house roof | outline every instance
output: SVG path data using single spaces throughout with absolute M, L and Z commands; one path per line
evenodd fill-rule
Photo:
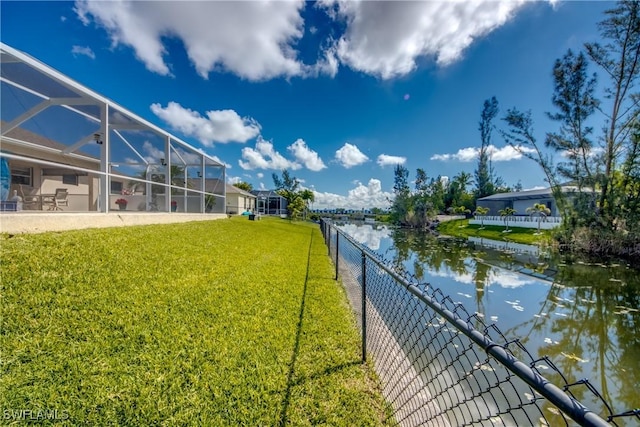
M 539 189 L 516 192 L 500 193 L 478 199 L 478 201 L 519 200 L 523 200 L 547 198 L 553 198 L 551 188 L 545 188 L 543 189 Z M 574 186 L 562 186 L 561 188 L 563 193 L 577 192 L 578 188 Z M 582 192 L 590 192 L 590 190 L 583 189 Z
M 259 198 L 262 197 L 283 197 L 274 190 L 253 190 L 252 193 L 253 194 Z
M 230 184 L 226 184 L 226 193 L 229 194 L 239 194 L 246 197 L 256 198 L 256 195 L 236 187 Z

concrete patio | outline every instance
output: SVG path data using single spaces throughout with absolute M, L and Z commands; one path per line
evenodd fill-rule
M 0 232 L 12 234 L 25 233 L 38 233 L 52 231 L 61 231 L 92 228 L 119 227 L 137 225 L 160 224 L 196 221 L 207 221 L 227 218 L 226 214 L 209 214 L 138 212 L 125 212 L 115 211 L 108 213 L 93 212 L 89 213 L 43 212 L 23 212 L 0 212 Z

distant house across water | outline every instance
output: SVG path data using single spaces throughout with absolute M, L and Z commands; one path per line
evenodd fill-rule
M 524 215 L 529 215 L 526 210 L 536 204 L 543 204 L 551 211 L 549 216 L 554 217 L 560 216 L 556 200 L 554 199 L 551 188 L 524 191 L 516 192 L 500 193 L 478 199 L 477 206 L 481 207 L 485 207 L 489 209 L 488 216 L 495 216 L 499 215 L 499 211 L 508 207 L 513 208 L 516 212 L 515 216 Z M 578 193 L 578 187 L 566 185 L 561 187 L 564 194 L 571 198 L 573 193 Z

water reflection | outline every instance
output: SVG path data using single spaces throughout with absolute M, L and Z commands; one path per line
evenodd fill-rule
M 610 405 L 614 414 L 640 407 L 640 274 L 625 264 L 590 263 L 583 260 L 568 260 L 552 254 L 540 253 L 535 248 L 512 245 L 503 247 L 491 242 L 435 237 L 427 233 L 378 227 L 349 225 L 342 228 L 356 239 L 391 261 L 398 268 L 413 274 L 418 280 L 439 288 L 446 294 L 489 323 L 495 323 L 508 338 L 520 338 L 534 357 L 549 356 L 570 383 L 587 377 Z M 603 415 L 608 413 L 601 401 L 584 386 L 574 386 L 570 391 L 584 404 Z M 542 362 L 537 365 L 542 374 L 557 384 L 562 384 L 561 378 Z M 638 425 L 637 419 L 621 418 L 615 421 L 620 425 Z
M 389 237 L 391 232 L 387 226 L 383 224 L 370 224 L 342 223 L 338 226 L 356 241 L 361 244 L 375 251 L 379 251 L 381 241 Z

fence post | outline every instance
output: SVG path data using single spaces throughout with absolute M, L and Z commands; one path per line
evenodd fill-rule
M 364 251 L 361 251 L 362 261 L 362 318 L 362 363 L 366 362 L 367 353 L 366 352 L 366 339 L 367 335 L 366 318 L 366 256 Z
M 328 251 L 328 255 L 330 258 L 331 254 L 331 247 L 330 249 L 331 241 L 330 243 L 331 230 L 332 228 L 330 224 L 328 224 L 326 231 L 325 240 L 326 245 L 327 243 Z
M 336 228 L 336 248 L 335 271 L 335 280 L 339 279 L 338 278 L 339 262 L 339 232 Z

